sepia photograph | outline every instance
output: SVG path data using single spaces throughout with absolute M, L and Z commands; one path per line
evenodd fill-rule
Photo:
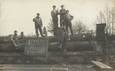
M 0 0 L 0 71 L 115 71 L 115 0 Z

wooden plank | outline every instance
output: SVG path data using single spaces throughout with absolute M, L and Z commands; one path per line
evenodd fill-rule
M 97 61 L 90 61 L 99 67 L 105 69 L 111 69 L 113 68 L 101 62 Z
M 26 43 L 25 50 L 24 51 L 26 55 L 46 55 L 48 52 L 48 39 L 46 38 L 41 38 L 43 39 L 39 38 L 30 38 L 32 39 L 28 39 Z

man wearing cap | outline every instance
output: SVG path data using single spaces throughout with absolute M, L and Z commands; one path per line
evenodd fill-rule
M 65 19 L 66 9 L 64 9 L 64 5 L 61 5 L 60 14 L 60 26 L 64 26 L 65 22 Z
M 52 8 L 54 9 L 51 11 L 52 23 L 53 21 L 53 27 L 54 35 L 56 35 L 56 33 L 58 26 L 58 11 L 56 10 L 56 6 L 54 4 Z
M 71 35 L 73 35 L 72 24 L 71 22 L 73 18 L 73 16 L 69 14 L 69 10 L 66 10 L 65 20 L 66 24 L 65 23 L 66 27 L 66 30 L 68 34 L 68 29 L 70 29 Z
M 13 40 L 17 40 L 18 38 L 18 33 L 17 35 L 18 31 L 16 30 L 14 31 Z
M 37 38 L 39 36 L 38 31 L 39 28 L 39 31 L 42 37 L 43 37 L 42 31 L 42 27 L 43 23 L 42 25 L 42 19 L 40 18 L 40 14 L 38 12 L 37 15 L 34 19 L 33 17 L 33 21 L 35 24 L 35 31 Z

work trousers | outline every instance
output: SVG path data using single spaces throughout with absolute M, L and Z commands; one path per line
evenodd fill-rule
M 38 29 L 39 31 L 41 36 L 43 37 L 42 28 L 39 24 L 35 24 L 35 32 L 37 37 L 39 36 Z

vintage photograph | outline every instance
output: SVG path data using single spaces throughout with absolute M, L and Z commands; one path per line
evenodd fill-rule
M 115 71 L 115 0 L 0 0 L 0 71 Z

